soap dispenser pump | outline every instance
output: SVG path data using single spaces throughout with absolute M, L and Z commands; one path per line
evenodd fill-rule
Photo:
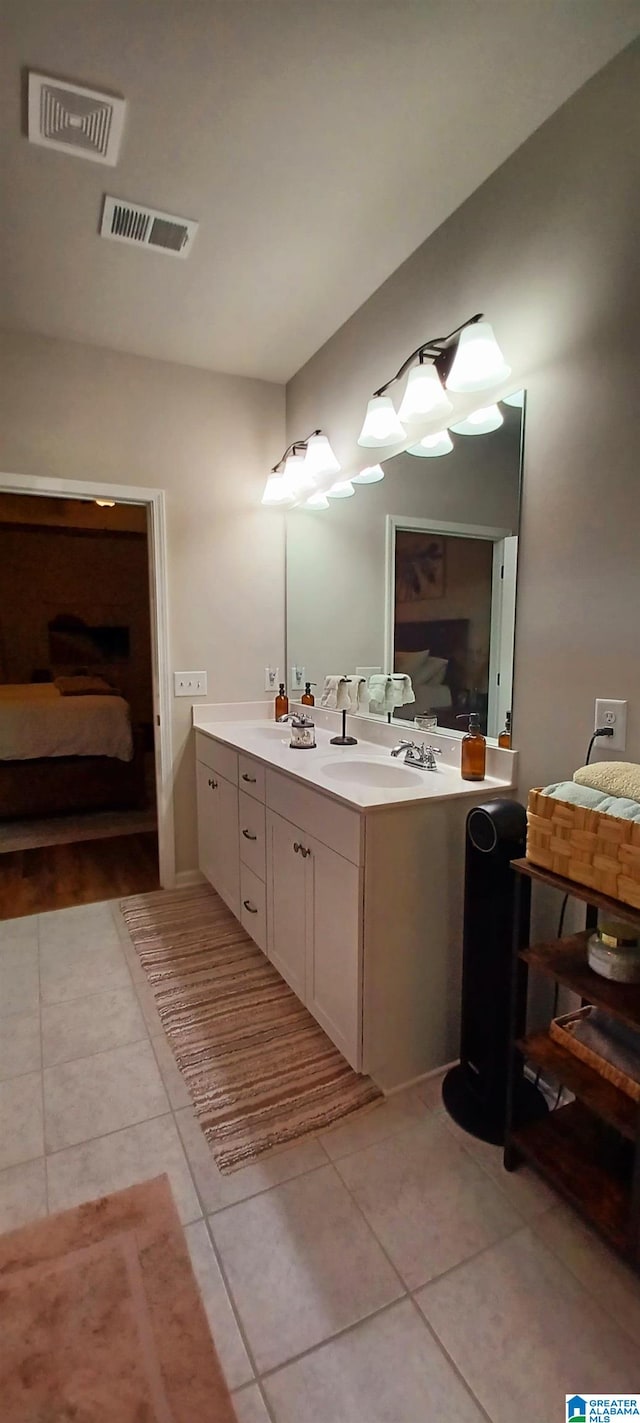
M 470 781 L 480 781 L 485 778 L 486 758 L 486 740 L 480 728 L 479 717 L 477 713 L 469 713 L 468 718 L 468 730 L 462 740 L 461 747 L 461 778 Z M 466 719 L 466 714 L 458 719 Z
M 279 684 L 279 691 L 275 700 L 275 719 L 277 721 L 288 714 L 289 704 L 284 681 Z

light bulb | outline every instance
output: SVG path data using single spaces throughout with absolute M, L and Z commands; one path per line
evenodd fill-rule
M 503 423 L 503 417 L 497 405 L 494 404 L 472 412 L 464 421 L 451 425 L 450 429 L 459 434 L 469 435 L 487 433 L 497 430 Z
M 94 502 L 98 506 L 102 508 L 108 508 L 115 507 L 116 500 L 105 498 L 96 498 Z
M 340 472 L 341 467 L 333 451 L 327 436 L 321 433 L 312 435 L 307 442 L 306 453 L 304 459 L 305 471 L 313 481 L 324 474 L 332 474 Z
M 392 445 L 405 439 L 406 432 L 398 417 L 390 397 L 386 395 L 372 397 L 368 403 L 364 423 L 357 442 L 361 447 L 372 448 Z
M 365 467 L 357 474 L 352 476 L 351 483 L 366 485 L 375 483 L 384 479 L 384 471 L 379 463 L 374 465 Z
M 511 394 L 501 397 L 501 403 L 516 408 L 522 409 L 524 406 L 524 402 L 525 394 L 524 390 L 513 391 Z
M 434 434 L 425 436 L 419 443 L 408 448 L 407 453 L 417 457 L 436 457 L 448 454 L 453 450 L 454 446 L 446 429 Z
M 434 366 L 430 364 L 418 364 L 410 370 L 406 388 L 397 418 L 405 423 L 437 416 L 445 416 L 450 413 L 453 407 L 446 395 Z
M 312 510 L 324 510 L 330 507 L 328 498 L 323 492 L 317 492 L 309 497 L 305 502 L 303 507 Z
M 345 480 L 334 483 L 329 489 L 325 490 L 328 498 L 345 498 L 350 497 L 356 493 L 351 480 Z
M 491 324 L 485 320 L 463 327 L 459 337 L 456 353 L 445 383 L 448 390 L 462 393 L 487 389 L 508 378 L 511 369 L 507 364 L 495 337 Z
M 294 451 L 287 456 L 285 463 L 283 477 L 292 497 L 295 498 L 307 492 L 313 492 L 314 482 L 307 471 L 303 454 Z
M 291 502 L 293 496 L 289 487 L 283 475 L 272 472 L 269 476 L 266 483 L 261 502 L 265 506 L 271 506 L 273 507 Z

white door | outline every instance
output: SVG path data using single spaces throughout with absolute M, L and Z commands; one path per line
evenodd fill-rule
M 268 923 L 267 952 L 271 961 L 302 1002 L 306 1002 L 307 921 L 308 923 L 306 866 L 310 857 L 302 855 L 302 847 L 307 848 L 305 837 L 292 824 L 273 812 L 267 812 L 267 889 Z
M 306 979 L 307 987 L 307 1007 L 356 1071 L 361 1068 L 361 914 L 362 888 L 361 873 L 356 866 L 316 840 L 303 836 L 305 846 L 310 852 L 305 862 L 310 894 L 310 909 Z
M 240 867 L 238 829 L 238 788 L 201 762 L 197 762 L 197 799 L 199 866 L 202 872 L 232 911 L 239 917 L 240 909 Z

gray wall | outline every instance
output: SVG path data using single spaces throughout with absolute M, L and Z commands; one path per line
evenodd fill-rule
M 251 700 L 263 697 L 265 664 L 283 665 L 284 544 L 282 515 L 260 508 L 266 473 L 284 446 L 284 389 L 269 383 L 222 375 L 43 337 L 0 333 L 0 470 L 22 474 L 160 488 L 166 490 L 171 658 L 174 669 L 205 669 L 208 674 L 208 701 Z M 193 869 L 197 862 L 191 700 L 172 701 L 177 871 Z
M 325 428 L 345 469 L 358 464 L 357 438 L 367 397 L 420 341 L 482 309 L 492 320 L 513 369 L 513 384 L 528 388 L 520 562 L 514 710 L 515 743 L 521 751 L 521 789 L 569 774 L 581 761 L 591 729 L 595 695 L 629 699 L 628 758 L 640 760 L 640 475 L 637 386 L 638 338 L 638 239 L 634 219 L 640 146 L 640 44 L 636 44 L 608 65 L 519 149 L 374 295 L 292 380 L 287 391 L 288 438 L 317 425 Z

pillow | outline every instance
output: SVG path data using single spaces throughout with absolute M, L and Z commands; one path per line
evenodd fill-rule
M 439 685 L 443 684 L 448 666 L 448 659 L 442 658 L 429 657 L 421 679 L 421 684 Z
M 87 676 L 60 676 L 55 679 L 55 686 L 62 696 L 103 695 L 120 695 L 118 691 L 102 678 L 98 676 L 85 675 Z
M 417 651 L 395 651 L 395 672 L 409 676 L 414 684 L 424 681 L 422 674 L 428 663 L 430 655 L 429 649 Z

